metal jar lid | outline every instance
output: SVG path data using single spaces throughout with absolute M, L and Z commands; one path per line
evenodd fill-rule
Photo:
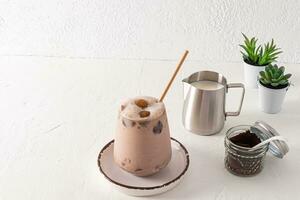
M 256 134 L 260 139 L 265 140 L 270 138 L 274 136 L 279 136 L 279 133 L 273 128 L 268 124 L 262 121 L 256 121 L 253 126 L 250 127 L 250 131 Z M 289 151 L 289 148 L 286 142 L 284 141 L 274 140 L 276 141 L 271 141 L 269 145 L 269 151 L 275 156 L 279 158 L 283 158 L 285 154 Z

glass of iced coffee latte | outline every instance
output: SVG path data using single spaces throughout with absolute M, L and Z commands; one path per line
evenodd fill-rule
M 143 96 L 129 99 L 123 102 L 120 107 L 117 125 L 117 130 L 115 135 L 114 150 L 114 159 L 118 166 L 119 166 L 126 171 L 138 176 L 148 176 L 156 173 L 167 165 L 171 158 L 171 146 L 169 128 L 164 103 L 159 101 L 153 97 Z

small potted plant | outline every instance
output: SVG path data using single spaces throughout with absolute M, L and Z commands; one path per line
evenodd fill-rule
M 250 40 L 245 34 L 242 33 L 244 37 L 244 44 L 239 45 L 245 51 L 241 51 L 243 57 L 244 65 L 244 75 L 245 83 L 246 87 L 251 88 L 257 88 L 257 85 L 259 72 L 264 70 L 266 66 L 270 64 L 275 61 L 276 61 L 277 57 L 277 55 L 281 53 L 280 48 L 276 48 L 276 44 L 275 46 L 273 38 L 272 41 L 267 43 L 263 46 L 261 45 L 257 46 L 257 41 L 259 40 L 254 37 L 253 36 Z
M 290 85 L 290 83 L 288 79 L 291 77 L 291 74 L 284 74 L 285 69 L 283 66 L 279 67 L 276 64 L 274 65 L 269 64 L 266 68 L 265 66 L 265 70 L 260 72 L 259 75 L 259 84 L 258 82 L 259 94 L 260 106 L 262 110 L 263 111 L 267 113 L 274 114 L 280 112 L 283 101 L 286 93 Z

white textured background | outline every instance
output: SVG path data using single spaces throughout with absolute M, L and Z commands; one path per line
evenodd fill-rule
M 284 52 L 279 61 L 283 62 L 300 63 L 300 1 L 294 0 L 249 0 L 245 1 L 193 0 L 186 1 L 178 0 L 163 1 L 159 0 L 150 1 L 140 0 L 58 0 L 0 0 L 0 56 L 18 56 L 22 55 L 37 56 L 76 57 L 86 58 L 156 60 L 176 60 L 183 49 L 192 50 L 189 59 L 201 61 L 208 64 L 224 62 L 234 62 L 240 60 L 238 44 L 242 41 L 241 32 L 259 37 L 262 42 L 269 40 L 273 37 Z

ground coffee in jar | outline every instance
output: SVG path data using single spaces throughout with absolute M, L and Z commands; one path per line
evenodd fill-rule
M 232 173 L 236 175 L 243 176 L 249 176 L 254 175 L 258 173 L 262 170 L 263 166 L 264 158 L 268 149 L 268 144 L 265 145 L 259 148 L 254 151 L 250 151 L 250 149 L 261 141 L 255 134 L 250 132 L 250 126 L 239 126 L 232 128 L 227 132 L 225 142 L 226 151 L 225 160 L 225 165 L 228 170 Z
M 283 141 L 275 141 L 272 143 L 267 143 L 263 144 L 259 147 L 254 149 L 252 148 L 263 141 L 274 136 L 278 136 L 279 135 L 276 130 L 264 122 L 260 121 L 256 121 L 254 125 L 242 125 L 234 127 L 228 130 L 226 134 L 225 141 L 225 165 L 228 171 L 236 175 L 241 176 L 252 176 L 258 174 L 263 168 L 264 164 L 264 160 L 266 153 L 269 149 L 272 154 L 277 157 L 281 158 L 289 151 L 287 144 Z

